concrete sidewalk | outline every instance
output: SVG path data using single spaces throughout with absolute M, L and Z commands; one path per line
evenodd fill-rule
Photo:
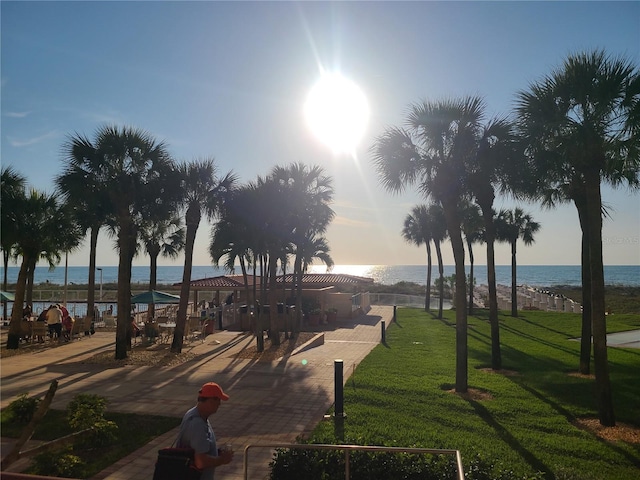
M 51 408 L 63 409 L 77 393 L 97 393 L 107 398 L 109 411 L 152 414 L 180 417 L 195 403 L 198 390 L 203 383 L 213 381 L 221 384 L 231 397 L 210 420 L 220 444 L 232 443 L 236 452 L 234 463 L 217 469 L 216 479 L 239 480 L 243 478 L 243 449 L 245 445 L 294 442 L 297 436 L 310 433 L 334 402 L 334 360 L 343 359 L 345 382 L 375 345 L 380 344 L 382 319 L 388 327 L 392 320 L 393 306 L 375 306 L 365 315 L 350 320 L 339 320 L 335 328 L 324 331 L 324 344 L 269 363 L 236 358 L 234 354 L 256 341 L 253 337 L 236 332 L 223 331 L 208 336 L 204 343 L 198 343 L 191 351 L 197 357 L 186 363 L 172 367 L 149 367 L 129 366 L 106 369 L 102 366 L 82 363 L 84 359 L 103 351 L 113 349 L 114 332 L 98 333 L 92 337 L 30 355 L 11 356 L 2 361 L 2 392 L 0 405 L 4 408 L 19 394 L 40 395 L 47 391 L 52 380 L 56 379 L 60 382 Z M 177 434 L 174 429 L 124 458 L 94 477 L 94 480 L 122 480 L 151 478 L 158 448 L 171 445 Z M 248 479 L 265 479 L 272 452 L 268 449 L 252 450 Z M 5 453 L 8 446 L 3 438 L 2 449 Z

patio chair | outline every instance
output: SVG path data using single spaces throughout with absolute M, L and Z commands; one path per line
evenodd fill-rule
M 83 328 L 82 331 L 84 332 L 85 336 L 88 335 L 90 336 L 91 334 L 95 333 L 95 331 L 92 325 L 92 321 L 93 321 L 92 317 L 88 316 L 84 316 L 86 317 L 82 317 Z
M 116 321 L 115 317 L 111 314 L 103 314 L 102 317 L 104 324 L 105 328 L 115 328 L 116 326 Z
M 71 331 L 71 335 L 70 336 L 71 340 L 75 340 L 73 339 L 76 338 L 80 339 L 80 332 L 82 331 L 83 325 L 83 321 L 81 317 L 77 317 L 74 321 Z
M 185 328 L 185 337 L 189 337 L 192 339 L 200 338 L 204 343 L 204 331 L 202 325 L 202 321 L 205 320 L 198 316 L 190 316 L 188 320 L 188 328 Z
M 42 322 L 33 321 L 32 324 L 31 343 L 35 343 L 33 342 L 36 341 L 43 343 L 47 337 L 48 331 L 46 322 Z

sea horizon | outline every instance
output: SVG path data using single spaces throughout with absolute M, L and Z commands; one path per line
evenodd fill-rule
M 427 266 L 423 265 L 335 265 L 329 272 L 339 274 L 349 274 L 373 279 L 377 284 L 392 285 L 404 281 L 426 286 Z M 524 284 L 539 287 L 551 287 L 557 285 L 567 285 L 572 286 L 581 285 L 581 265 L 518 265 L 516 282 L 520 285 Z M 605 265 L 605 285 L 640 286 L 640 265 Z M 34 288 L 41 284 L 65 285 L 65 266 L 58 266 L 51 272 L 47 266 L 36 267 L 34 278 Z M 163 285 L 173 285 L 182 281 L 183 266 L 159 266 L 157 272 L 157 283 Z M 66 282 L 68 286 L 88 284 L 88 266 L 69 266 L 66 271 Z M 192 280 L 231 274 L 222 268 L 206 265 L 197 265 L 192 268 Z M 117 283 L 118 266 L 99 266 L 96 272 L 96 285 L 101 283 L 104 285 Z M 132 271 L 132 284 L 149 284 L 149 266 L 133 266 Z M 498 284 L 511 285 L 511 265 L 496 265 L 496 280 Z M 487 284 L 487 265 L 474 265 L 474 278 L 477 285 Z M 7 270 L 8 284 L 15 284 L 19 273 L 19 266 L 10 266 Z M 327 267 L 323 265 L 311 265 L 309 273 L 327 273 Z M 444 265 L 444 276 L 449 276 L 455 273 L 455 265 Z M 432 265 L 431 281 L 438 277 L 438 265 Z M 0 273 L 4 279 L 4 268 L 0 266 Z M 238 266 L 233 274 L 242 274 Z M 468 275 L 471 267 L 466 264 L 465 269 Z

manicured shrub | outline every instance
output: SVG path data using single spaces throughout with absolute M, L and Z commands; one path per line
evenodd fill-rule
M 42 453 L 33 457 L 33 463 L 29 472 L 34 474 L 70 478 L 86 478 L 86 465 L 79 457 L 73 454 L 72 447 L 68 446 L 63 450 L 56 450 Z
M 117 424 L 104 418 L 107 403 L 105 398 L 94 394 L 77 394 L 67 407 L 67 417 L 70 425 L 74 430 L 78 431 L 91 428 L 91 432 L 84 438 L 85 446 L 96 448 L 107 445 L 116 440 L 117 436 Z
M 17 422 L 25 424 L 31 421 L 38 407 L 40 400 L 34 397 L 28 397 L 27 392 L 18 396 L 18 399 L 9 404 L 8 409 L 11 413 Z

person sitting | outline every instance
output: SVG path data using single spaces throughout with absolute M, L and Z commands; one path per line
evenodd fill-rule
M 70 341 L 71 339 L 71 332 L 75 321 L 73 317 L 69 315 L 67 315 L 64 319 L 63 317 L 62 325 L 63 337 L 65 341 Z
M 48 326 L 49 334 L 51 338 L 56 337 L 59 339 L 61 338 L 62 324 L 63 317 L 62 312 L 56 305 L 51 305 L 47 311 L 46 317 Z
M 27 304 L 23 310 L 23 319 L 30 320 L 31 317 L 33 313 L 32 314 L 32 310 L 31 305 Z
M 136 338 L 141 336 L 142 334 L 141 330 L 136 323 L 135 318 L 134 316 L 131 316 L 131 334 L 132 338 Z

